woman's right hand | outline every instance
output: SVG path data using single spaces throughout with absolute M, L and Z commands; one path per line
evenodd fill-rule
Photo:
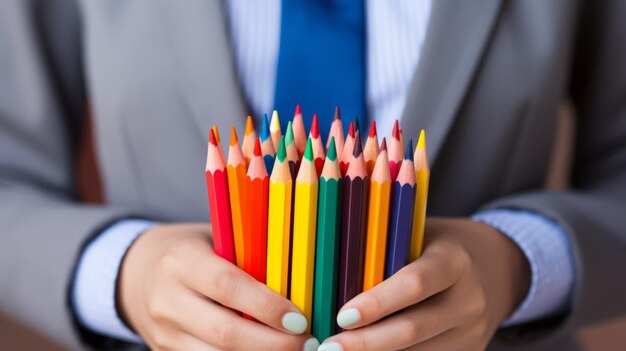
M 152 349 L 167 350 L 317 350 L 318 342 L 312 336 L 302 334 L 307 328 L 306 319 L 292 303 L 256 280 L 246 273 L 214 253 L 210 241 L 211 226 L 206 224 L 158 225 L 139 237 L 129 250 L 122 264 L 118 286 L 118 309 L 128 324 L 138 332 Z M 244 319 L 236 310 L 256 318 L 259 322 Z

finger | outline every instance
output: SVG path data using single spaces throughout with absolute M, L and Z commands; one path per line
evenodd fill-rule
M 460 327 L 449 330 L 425 341 L 404 349 L 403 351 L 444 351 L 461 349 L 468 350 L 481 350 L 485 348 L 485 343 L 483 331 L 479 326 L 471 326 L 468 328 L 464 328 Z
M 362 350 L 368 351 L 385 350 L 401 350 L 433 337 L 453 328 L 464 322 L 464 313 L 457 303 L 446 293 L 437 295 L 425 302 L 411 307 L 382 321 L 362 328 L 346 331 L 330 338 L 318 350 L 329 351 L 341 350 L 345 351 Z M 330 342 L 335 343 L 335 347 L 326 345 Z
M 315 338 L 303 335 L 292 335 L 278 331 L 262 324 L 245 319 L 229 309 L 214 303 L 201 296 L 192 296 L 179 302 L 172 310 L 180 328 L 202 341 L 220 350 L 307 350 L 316 350 L 319 344 Z
M 446 252 L 445 248 L 440 249 L 437 245 L 432 245 L 424 253 L 422 257 L 408 265 L 386 280 L 369 290 L 360 294 L 343 306 L 337 317 L 337 324 L 344 329 L 352 329 L 370 324 L 392 313 L 422 301 L 448 288 L 458 281 L 462 274 L 464 267 L 462 258 L 454 257 L 453 252 Z M 464 251 L 458 254 L 463 255 Z
M 246 273 L 230 263 L 214 255 L 204 255 L 196 258 L 192 265 L 193 269 L 186 274 L 184 284 L 191 289 L 219 303 L 251 316 L 265 324 L 281 331 L 292 334 L 301 334 L 307 329 L 308 323 L 306 318 L 295 305 L 256 280 Z

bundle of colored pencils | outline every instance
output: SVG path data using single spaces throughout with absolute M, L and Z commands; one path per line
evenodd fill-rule
M 265 114 L 258 138 L 252 120 L 248 115 L 243 141 L 240 145 L 236 131 L 232 127 L 227 158 L 223 151 L 217 127 L 210 129 L 206 168 L 206 177 L 215 253 L 239 267 L 276 292 L 290 299 L 307 316 L 311 332 L 322 341 L 336 332 L 336 311 L 362 291 L 370 289 L 420 256 L 422 251 L 429 177 L 429 168 L 424 130 L 420 133 L 415 150 L 411 139 L 406 146 L 397 120 L 394 124 L 392 135 L 379 144 L 375 121 L 372 123 L 364 145 L 357 119 L 351 122 L 345 140 L 339 107 L 335 111 L 326 145 L 323 144 L 317 115 L 313 117 L 308 139 L 301 111 L 298 105 L 293 118 L 282 135 L 278 113 L 274 111 L 270 120 Z

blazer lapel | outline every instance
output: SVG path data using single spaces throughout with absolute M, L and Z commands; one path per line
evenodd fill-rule
M 410 88 L 403 116 L 403 127 L 414 134 L 422 128 L 427 130 L 427 145 L 431 162 L 434 163 L 473 77 L 489 38 L 500 8 L 501 0 L 458 1 L 454 0 L 434 0 L 427 36 L 413 81 Z
M 187 0 L 184 6 L 179 6 L 178 2 L 158 1 L 163 11 L 164 31 L 170 46 L 175 70 L 172 74 L 185 103 L 185 114 L 190 115 L 197 125 L 199 134 L 206 143 L 210 125 L 217 124 L 222 138 L 222 144 L 227 145 L 231 126 L 235 126 L 240 132 L 245 123 L 246 111 L 246 101 L 243 96 L 236 70 L 234 57 L 230 43 L 228 23 L 224 6 L 221 1 Z

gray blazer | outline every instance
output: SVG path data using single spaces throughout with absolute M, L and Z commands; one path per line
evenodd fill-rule
M 208 127 L 215 122 L 223 131 L 232 124 L 242 128 L 248 109 L 234 65 L 223 3 L 216 0 L 145 0 L 123 1 L 99 0 L 1 0 L 0 5 L 0 247 L 0 310 L 68 345 L 79 349 L 78 331 L 67 303 L 73 272 L 82 245 L 101 228 L 125 216 L 145 216 L 164 221 L 209 221 L 203 176 Z M 405 135 L 416 137 L 420 127 L 428 130 L 432 172 L 429 214 L 439 216 L 467 216 L 480 209 L 499 207 L 530 209 L 555 219 L 570 233 L 579 270 L 573 305 L 568 315 L 504 331 L 493 343 L 493 349 L 577 350 L 575 330 L 608 321 L 626 312 L 626 247 L 626 1 L 523 0 L 434 1 L 427 38 L 402 117 Z M 542 189 L 553 145 L 558 104 L 565 97 L 571 97 L 578 112 L 572 190 L 549 192 Z M 86 105 L 93 111 L 97 157 L 106 195 L 106 206 L 85 205 L 77 201 L 72 162 Z M 92 335 L 86 336 L 93 345 L 102 341 Z

